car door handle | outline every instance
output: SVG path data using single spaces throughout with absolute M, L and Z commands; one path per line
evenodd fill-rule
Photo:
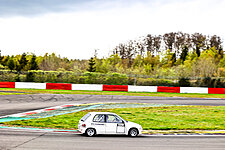
M 126 125 L 122 124 L 117 124 L 117 126 L 125 127 L 124 126 Z
M 106 124 L 96 123 L 94 124 L 92 125 L 104 125 Z

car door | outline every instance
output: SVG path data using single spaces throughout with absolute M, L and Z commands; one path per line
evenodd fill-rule
M 105 134 L 105 115 L 103 114 L 96 114 L 93 119 L 92 124 L 91 122 L 92 127 L 96 129 L 97 134 Z
M 125 131 L 125 126 L 123 122 L 123 120 L 121 120 L 118 116 L 109 114 L 110 115 L 106 115 L 106 124 L 105 129 L 106 133 L 111 134 L 120 133 L 124 133 Z

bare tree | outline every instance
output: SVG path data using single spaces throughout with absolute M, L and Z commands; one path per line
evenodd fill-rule
M 184 48 L 185 43 L 184 45 L 185 41 L 185 34 L 181 32 L 179 32 L 175 34 L 175 43 L 174 41 L 175 54 L 178 55 L 181 53 L 182 49 L 183 46 Z
M 196 53 L 197 53 L 198 57 L 199 57 L 201 53 L 201 49 L 202 51 L 206 46 L 206 36 L 201 34 L 202 33 L 195 33 L 193 34 L 192 35 L 192 41 L 194 45 Z
M 153 43 L 154 53 L 157 55 L 158 52 L 159 54 L 160 50 L 162 38 L 161 35 L 157 35 L 159 36 L 154 36 L 153 39 Z
M 218 50 L 220 50 L 222 47 L 222 42 L 220 37 L 216 35 L 214 35 L 210 38 L 209 43 L 210 41 L 210 47 L 214 47 Z
M 153 42 L 154 37 L 150 34 L 149 33 L 145 39 L 145 42 L 147 51 L 148 51 L 152 54 L 154 51 L 154 40 Z
M 135 44 L 136 46 L 135 47 L 137 52 L 143 57 L 143 56 L 145 52 L 145 43 L 138 41 L 140 42 L 136 42 Z
M 167 33 L 163 35 L 163 39 L 166 45 L 166 49 L 170 49 L 171 53 L 173 51 L 173 47 L 175 42 L 176 33 L 172 32 L 168 33 Z

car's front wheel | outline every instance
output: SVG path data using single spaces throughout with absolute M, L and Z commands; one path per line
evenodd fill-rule
M 136 128 L 132 128 L 130 129 L 128 134 L 130 135 L 128 136 L 135 137 L 138 135 L 138 130 Z
M 95 135 L 96 133 L 95 129 L 91 128 L 88 128 L 85 133 L 86 133 L 87 136 L 91 137 Z

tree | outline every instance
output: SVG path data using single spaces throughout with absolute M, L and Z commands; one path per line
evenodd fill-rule
M 166 49 L 168 50 L 169 48 L 171 53 L 172 51 L 174 46 L 176 33 L 172 32 L 168 33 L 167 33 L 163 35 L 163 39 L 166 45 Z
M 192 41 L 195 46 L 195 49 L 196 53 L 198 56 L 199 57 L 201 53 L 201 49 L 205 48 L 206 46 L 206 36 L 199 33 L 196 33 L 192 34 Z
M 120 63 L 121 63 L 121 59 L 118 54 L 113 54 L 115 55 L 110 55 L 110 57 L 106 59 L 109 60 L 110 64 L 114 66 L 115 66 Z
M 218 69 L 215 62 L 215 57 L 217 54 L 217 52 L 213 50 L 215 49 L 209 49 L 211 50 L 206 50 L 201 53 L 200 58 L 199 56 L 193 64 L 192 62 L 192 75 L 202 77 L 214 77 L 216 73 L 216 72 Z
M 91 72 L 95 72 L 96 70 L 95 63 L 96 65 L 96 63 L 93 57 L 92 56 L 89 60 L 89 66 L 88 71 Z
M 8 60 L 7 65 L 10 70 L 14 70 L 15 66 L 14 62 L 13 57 L 12 57 Z
M 182 50 L 182 52 L 180 56 L 181 61 L 184 62 L 186 58 L 186 57 L 188 54 L 188 47 L 185 45 Z
M 26 58 L 26 53 L 23 53 L 19 61 L 19 64 L 16 69 L 18 70 L 16 71 L 20 71 L 24 69 L 28 62 L 28 60 Z
M 150 34 L 149 33 L 145 39 L 146 43 L 146 48 L 148 52 L 153 53 L 154 49 L 153 46 L 154 48 L 153 38 L 154 37 Z
M 161 40 L 161 35 L 157 36 L 154 36 L 153 39 L 153 46 L 155 55 L 157 55 L 160 51 L 161 44 L 162 38 Z
M 182 50 L 182 48 L 185 44 L 186 36 L 186 34 L 181 32 L 179 32 L 175 34 L 175 41 L 174 45 L 176 56 L 178 56 Z
M 215 35 L 214 35 L 210 38 L 209 43 L 210 41 L 210 45 L 211 49 L 213 47 L 215 47 L 216 50 L 220 50 L 222 47 L 221 43 L 222 44 L 221 38 L 219 36 Z
M 143 56 L 145 51 L 145 47 L 146 43 L 140 42 L 136 42 L 135 45 L 136 43 L 135 49 L 136 47 L 136 50 L 140 56 Z
M 4 58 L 2 60 L 2 64 L 3 66 L 7 66 L 7 63 L 10 58 L 9 54 L 8 56 L 4 56 Z
M 3 61 L 4 56 L 0 56 L 0 64 L 2 64 L 2 59 Z
M 56 55 L 57 54 L 53 53 L 49 55 L 47 54 L 49 53 L 46 53 L 43 58 L 39 65 L 39 68 L 42 70 L 50 71 L 48 70 L 56 71 L 59 67 L 60 69 L 60 66 L 61 58 L 56 56 Z
M 30 62 L 30 70 L 38 70 L 39 69 L 36 61 L 36 55 L 34 54 L 33 53 L 32 58 Z
M 163 60 L 161 61 L 164 68 L 168 68 L 173 66 L 175 62 L 176 56 L 175 58 L 175 53 L 170 52 L 169 48 L 164 55 L 165 56 L 161 59 Z

